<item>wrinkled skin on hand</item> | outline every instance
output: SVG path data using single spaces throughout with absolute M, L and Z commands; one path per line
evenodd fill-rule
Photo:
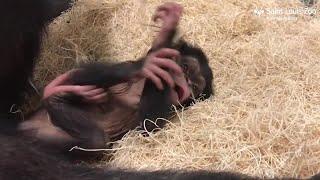
M 107 94 L 103 88 L 99 88 L 95 86 L 89 85 L 82 85 L 84 86 L 78 85 L 66 85 L 65 82 L 68 81 L 70 74 L 77 70 L 71 70 L 59 76 L 50 83 L 45 87 L 43 95 L 43 99 L 49 98 L 48 97 L 58 93 L 73 93 L 75 94 L 83 97 L 85 102 L 86 101 L 92 103 L 100 103 L 104 101 Z

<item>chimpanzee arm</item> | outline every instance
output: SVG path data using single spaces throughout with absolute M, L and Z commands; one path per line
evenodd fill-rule
M 159 33 L 153 43 L 153 45 L 149 51 L 148 52 L 148 53 L 153 52 L 157 50 L 165 47 L 168 48 L 172 47 L 173 43 L 173 40 L 176 35 L 177 31 L 175 27 L 174 29 L 161 29 Z
M 158 7 L 154 16 L 153 15 L 153 20 L 156 21 L 159 19 L 163 20 L 162 21 L 162 25 L 154 41 L 153 40 L 152 48 L 148 52 L 152 52 L 158 49 L 163 48 L 171 48 L 173 45 L 173 40 L 175 36 L 177 31 L 177 27 L 181 17 L 183 9 L 180 5 L 177 4 L 172 2 L 168 2 Z
M 140 103 L 139 114 L 138 116 L 141 128 L 145 128 L 149 133 L 157 128 L 163 128 L 166 123 L 166 121 L 162 120 L 160 120 L 156 122 L 157 118 L 167 118 L 172 114 L 171 107 L 171 103 L 169 97 L 169 91 L 170 89 L 168 85 L 165 85 L 164 90 L 160 90 L 149 80 L 145 82 L 145 87 L 142 93 L 142 98 L 141 96 Z
M 139 74 L 143 66 L 144 61 L 142 60 L 137 60 L 139 61 L 131 62 L 126 62 L 112 65 L 108 64 L 98 63 L 91 63 L 84 65 L 77 71 L 71 74 L 70 80 L 70 84 L 81 85 L 95 85 L 99 87 L 108 88 L 117 84 L 129 81 L 130 79 Z
M 163 91 L 156 88 L 155 84 L 148 80 L 147 79 L 142 95 L 140 102 L 139 119 L 141 123 L 142 128 L 150 132 L 157 128 L 163 128 L 166 122 L 163 120 L 155 121 L 159 118 L 168 118 L 172 113 L 171 108 L 171 104 L 169 97 L 169 91 L 170 89 L 168 85 L 162 81 L 165 86 Z M 148 52 L 149 54 L 162 48 L 171 48 L 173 45 L 173 40 L 176 34 L 177 30 L 177 26 L 179 22 L 181 15 L 182 11 L 182 7 L 178 4 L 169 2 L 161 6 L 159 6 L 153 18 L 154 22 L 155 21 L 160 18 L 163 22 L 162 26 L 156 38 L 153 42 L 152 47 Z

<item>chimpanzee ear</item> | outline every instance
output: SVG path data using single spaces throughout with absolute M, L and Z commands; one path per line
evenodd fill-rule
M 45 7 L 46 11 L 45 10 L 46 16 L 46 21 L 49 22 L 53 20 L 57 17 L 61 15 L 62 13 L 63 12 L 67 10 L 72 7 L 73 1 L 74 0 L 43 0 L 44 2 Z
M 157 88 L 151 80 L 147 80 L 145 84 L 145 85 L 140 102 L 139 115 L 139 120 L 142 125 L 141 129 L 142 128 L 146 128 L 147 131 L 150 132 L 157 128 L 163 128 L 166 122 L 166 121 L 161 120 L 156 122 L 157 118 L 169 118 L 171 114 L 171 103 L 169 97 L 170 90 L 169 86 L 166 85 L 164 90 L 158 90 Z

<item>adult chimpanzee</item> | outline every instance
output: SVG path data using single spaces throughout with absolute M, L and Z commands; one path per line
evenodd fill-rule
M 163 127 L 165 121 L 160 121 L 156 124 L 144 119 L 155 120 L 160 117 L 167 118 L 172 114 L 171 106 L 181 104 L 186 106 L 190 105 L 194 98 L 207 98 L 211 96 L 212 92 L 212 72 L 208 64 L 208 60 L 204 53 L 200 48 L 194 47 L 181 40 L 174 46 L 173 39 L 182 11 L 182 7 L 175 4 L 167 4 L 164 6 L 160 6 L 156 12 L 155 19 L 161 19 L 163 24 L 158 35 L 153 44 L 152 48 L 147 56 L 137 61 L 133 61 L 117 64 L 110 64 L 94 63 L 85 65 L 76 70 L 61 77 L 51 83 L 46 89 L 45 94 L 46 98 L 44 103 L 45 107 L 40 110 L 28 120 L 20 125 L 20 129 L 26 133 L 47 144 L 67 150 L 74 146 L 79 146 L 83 148 L 91 148 L 98 149 L 105 148 L 106 139 L 117 140 L 130 130 L 135 128 L 140 125 L 150 131 L 158 127 Z M 50 92 L 61 91 L 61 87 L 69 85 L 94 85 L 104 89 L 109 95 L 103 103 L 89 103 L 83 100 L 83 97 L 73 92 L 62 93 L 55 93 L 49 97 Z M 95 95 L 104 90 L 97 89 L 92 91 Z M 177 59 L 175 62 L 170 59 Z M 62 86 L 58 86 L 62 82 Z
M 9 123 L 14 129 L 16 117 L 12 114 L 9 113 L 11 106 L 15 104 L 18 105 L 22 100 L 22 94 L 27 86 L 28 79 L 32 76 L 35 59 L 36 59 L 39 53 L 42 35 L 45 31 L 45 26 L 54 18 L 60 14 L 70 6 L 70 0 L 1 0 L 0 3 L 0 70 L 0 81 L 1 85 L 0 92 L 0 123 L 6 123 L 7 128 L 4 130 L 8 131 Z

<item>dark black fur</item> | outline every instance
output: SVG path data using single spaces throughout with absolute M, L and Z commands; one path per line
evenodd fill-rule
M 27 1 L 23 0 L 2 0 L 0 8 L 0 20 L 1 24 L 0 33 L 0 44 L 1 64 L 0 81 L 2 85 L 0 92 L 0 100 L 1 98 L 0 109 L 1 112 L 8 112 L 12 104 L 18 104 L 21 100 L 21 94 L 25 89 L 28 78 L 32 75 L 35 59 L 37 58 L 39 51 L 42 34 L 43 34 L 45 25 L 47 22 L 45 9 L 46 5 L 40 0 Z
M 26 138 L 17 135 L 11 136 L 0 134 L 1 151 L 0 156 L 0 180 L 115 180 L 113 179 L 122 180 L 202 180 L 242 180 L 261 179 L 256 177 L 251 177 L 236 173 L 222 172 L 196 171 L 159 171 L 153 172 L 139 171 L 131 171 L 118 169 L 111 169 L 107 167 L 103 168 L 94 168 L 83 164 L 79 165 L 72 164 L 60 157 L 55 157 L 39 149 L 38 144 Z M 6 129 L 5 125 L 1 123 L 0 130 Z M 311 179 L 313 180 L 320 179 L 318 174 Z M 295 178 L 285 178 L 292 180 Z
M 107 168 L 97 168 L 89 167 L 86 165 L 77 165 L 71 164 L 59 158 L 53 157 L 39 150 L 35 144 L 27 139 L 19 138 L 17 136 L 13 137 L 0 135 L 1 150 L 0 157 L 0 180 L 116 180 L 192 180 L 258 180 L 262 178 L 252 177 L 236 173 L 222 172 L 196 171 L 155 171 L 155 172 L 119 170 Z M 319 173 L 309 179 L 314 180 L 319 179 Z M 295 180 L 297 178 L 274 178 L 279 179 Z
M 71 8 L 73 1 L 76 1 L 74 0 L 43 0 L 46 8 L 45 10 L 47 15 L 46 19 L 48 19 L 50 21 L 61 15 L 61 13 L 65 11 L 70 8 Z
M 157 120 L 157 118 L 169 118 L 173 111 L 172 112 L 171 103 L 169 98 L 169 87 L 165 84 L 164 90 L 160 91 L 154 84 L 151 80 L 147 80 L 145 84 L 145 86 L 143 90 L 140 102 L 139 117 L 141 123 L 141 127 L 140 128 L 148 131 L 149 132 L 163 128 L 166 123 L 166 121 L 162 120 Z
M 51 20 L 69 7 L 70 0 L 0 0 L 0 51 L 0 81 L 1 85 L 0 92 L 0 113 L 5 113 L 9 112 L 10 108 L 13 104 L 19 104 L 22 100 L 22 94 L 27 86 L 27 81 L 32 75 L 35 61 L 39 54 L 42 36 L 45 31 L 45 25 L 51 21 Z
M 3 180 L 115 180 L 113 179 L 122 180 L 139 180 L 143 179 L 148 180 L 204 180 L 215 179 L 219 180 L 226 179 L 234 180 L 247 179 L 254 179 L 238 174 L 221 172 L 217 173 L 204 171 L 190 172 L 161 171 L 155 172 L 137 172 L 122 170 L 112 170 L 107 168 L 103 169 L 89 167 L 85 165 L 73 165 L 62 160 L 48 155 L 48 154 L 41 152 L 34 143 L 30 142 L 26 139 L 0 135 L 1 148 L 0 159 L 0 179 Z

